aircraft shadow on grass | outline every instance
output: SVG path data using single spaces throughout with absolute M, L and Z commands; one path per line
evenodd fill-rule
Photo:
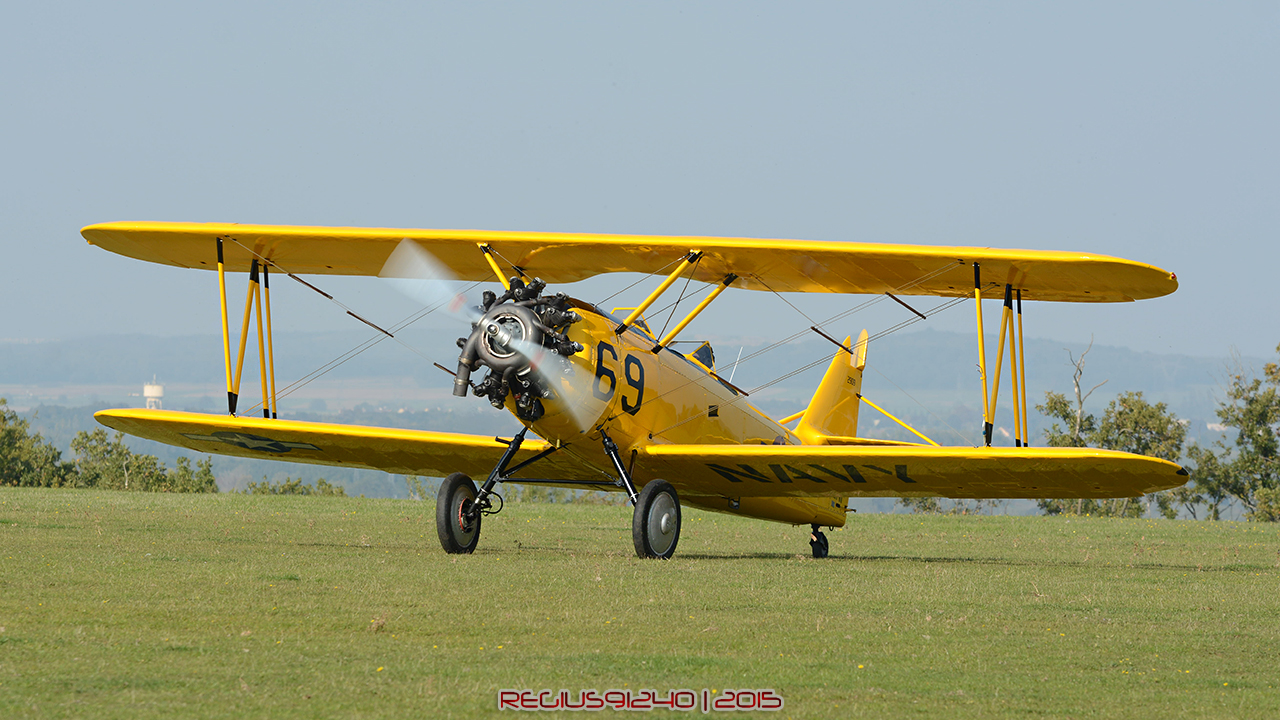
M 1002 566 L 1007 567 L 1038 567 L 1149 570 L 1163 570 L 1205 572 L 1227 572 L 1273 570 L 1273 565 L 1238 563 L 1216 566 L 1151 562 L 1140 562 L 1109 565 L 1083 561 L 999 558 L 995 557 L 884 555 L 829 555 L 824 559 L 829 562 L 871 564 L 898 562 L 925 564 Z M 478 557 L 495 556 L 511 553 L 537 555 L 545 557 L 571 555 L 584 557 L 589 555 L 558 546 L 525 544 L 519 541 L 512 541 L 513 546 L 505 548 L 477 548 L 473 554 Z M 681 553 L 681 559 L 688 560 L 726 561 L 747 560 L 792 560 L 808 557 L 804 554 L 777 552 L 755 552 L 751 553 Z M 302 548 L 342 548 L 355 551 L 421 551 L 421 546 L 414 544 L 387 544 L 353 545 L 335 542 L 294 542 L 289 547 Z

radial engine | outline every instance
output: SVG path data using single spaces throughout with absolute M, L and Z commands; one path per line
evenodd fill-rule
M 583 345 L 568 339 L 567 328 L 583 318 L 571 308 L 566 294 L 542 295 L 546 283 L 536 277 L 526 284 L 520 277 L 510 279 L 510 287 L 501 297 L 490 291 L 484 291 L 480 318 L 473 321 L 471 334 L 456 341 L 461 350 L 453 391 L 454 396 L 465 397 L 469 386 L 476 396 L 486 397 L 496 408 L 503 408 L 509 395 L 514 395 L 515 414 L 522 420 L 534 423 L 546 412 L 542 401 L 556 397 L 555 378 L 573 372 L 567 359 L 583 349 Z M 490 370 L 480 383 L 471 383 L 470 375 L 482 366 Z

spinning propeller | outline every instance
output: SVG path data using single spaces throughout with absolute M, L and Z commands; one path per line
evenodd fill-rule
M 581 320 L 565 294 L 542 295 L 546 283 L 536 278 L 528 282 L 516 276 L 510 279 L 510 288 L 500 296 L 485 290 L 479 307 L 469 306 L 465 297 L 450 285 L 458 280 L 449 268 L 411 239 L 403 239 L 389 257 L 378 275 L 404 294 L 428 307 L 442 307 L 471 326 L 470 334 L 457 340 L 461 351 L 452 394 L 464 398 L 469 387 L 475 395 L 485 397 L 497 408 L 505 408 L 508 397 L 513 397 L 515 413 L 522 421 L 533 422 L 560 411 L 569 417 L 578 432 L 591 426 L 597 414 L 589 411 L 591 372 L 582 361 L 574 358 L 584 347 L 567 337 L 569 326 Z M 479 383 L 471 383 L 471 374 L 481 367 L 488 368 L 488 373 Z

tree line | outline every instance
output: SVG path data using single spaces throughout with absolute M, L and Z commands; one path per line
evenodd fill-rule
M 199 460 L 193 467 L 189 458 L 179 457 L 174 468 L 169 468 L 154 456 L 132 452 L 123 442 L 123 434 L 118 432 L 111 438 L 104 429 L 78 433 L 70 443 L 75 459 L 63 460 L 61 451 L 30 430 L 30 423 L 8 407 L 6 399 L 0 397 L 0 486 L 67 487 L 160 492 L 218 492 L 210 459 Z
M 1215 414 L 1223 426 L 1234 431 L 1234 439 L 1221 438 L 1208 446 L 1193 444 L 1184 450 L 1186 423 L 1170 413 L 1164 403 L 1149 404 L 1140 392 L 1123 392 L 1108 404 L 1100 418 L 1084 412 L 1080 383 L 1084 356 L 1076 364 L 1074 406 L 1063 394 L 1047 393 L 1045 403 L 1036 408 L 1056 421 L 1046 433 L 1047 445 L 1062 447 L 1094 447 L 1142 454 L 1181 463 L 1189 470 L 1191 480 L 1181 487 L 1140 498 L 1113 500 L 1043 500 L 1038 504 L 1046 514 L 1068 513 L 1139 517 L 1150 507 L 1171 520 L 1183 512 L 1195 519 L 1219 520 L 1226 505 L 1237 502 L 1247 520 L 1280 522 L 1280 367 L 1277 363 L 1266 363 L 1262 377 L 1253 377 L 1239 367 L 1229 374 L 1229 387 Z
M 1119 517 L 1140 517 L 1151 511 L 1172 520 L 1184 513 L 1194 519 L 1220 520 L 1228 506 L 1237 503 L 1245 520 L 1280 522 L 1280 363 L 1266 363 L 1262 377 L 1253 377 L 1239 367 L 1230 373 L 1228 390 L 1215 413 L 1223 426 L 1235 434 L 1204 446 L 1195 443 L 1184 448 L 1188 423 L 1170 412 L 1165 403 L 1149 403 L 1141 392 L 1122 392 L 1108 404 L 1100 416 L 1085 412 L 1084 403 L 1105 381 L 1086 391 L 1081 386 L 1087 348 L 1078 359 L 1072 355 L 1074 400 L 1061 393 L 1048 392 L 1036 409 L 1054 422 L 1045 432 L 1045 444 L 1054 447 L 1092 447 L 1152 456 L 1182 464 L 1189 471 L 1190 481 L 1181 487 L 1136 498 L 1100 499 L 1040 499 L 1036 505 L 1047 515 L 1068 514 Z M 982 512 L 986 502 L 962 501 L 945 508 L 939 498 L 906 498 L 899 503 L 914 512 Z
M 70 444 L 75 459 L 63 460 L 61 452 L 38 433 L 31 433 L 30 423 L 8 407 L 6 398 L 0 398 L 0 486 L 68 488 L 91 488 L 112 490 L 191 493 L 217 493 L 218 489 L 210 458 L 199 460 L 193 465 L 188 457 L 178 457 L 173 468 L 169 468 L 155 456 L 131 451 L 125 444 L 123 433 L 109 434 L 102 428 L 77 433 Z M 321 479 L 314 485 L 304 484 L 302 480 L 289 478 L 273 483 L 264 478 L 262 482 L 249 482 L 243 493 L 250 494 L 294 495 L 345 495 L 345 489 Z

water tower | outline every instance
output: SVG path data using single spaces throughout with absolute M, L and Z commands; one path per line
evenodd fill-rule
M 163 386 L 157 382 L 154 375 L 152 382 L 144 385 L 143 395 L 145 399 L 145 407 L 148 409 L 161 409 L 162 405 L 163 391 Z

